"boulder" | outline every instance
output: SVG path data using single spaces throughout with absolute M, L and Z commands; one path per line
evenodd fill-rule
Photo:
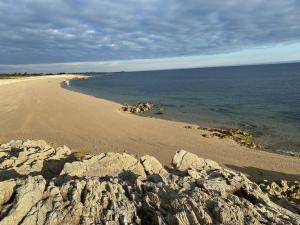
M 217 163 L 211 160 L 205 159 L 203 159 L 192 153 L 188 152 L 184 150 L 181 150 L 177 152 L 173 158 L 172 163 L 175 168 L 180 171 L 184 172 L 188 170 L 189 169 L 200 170 L 215 169 L 219 169 L 220 167 Z
M 137 113 L 146 112 L 152 109 L 153 109 L 154 105 L 153 103 L 147 102 L 140 102 L 135 105 L 131 106 L 126 104 L 127 105 L 124 105 L 121 109 L 124 111 L 132 113 Z
M 60 175 L 79 176 L 95 176 L 99 177 L 112 176 L 117 176 L 122 173 L 132 173 L 135 175 L 145 177 L 146 175 L 143 167 L 139 160 L 135 157 L 131 155 L 124 153 L 114 153 L 108 152 L 110 153 L 104 153 L 85 159 L 80 162 L 76 161 L 71 163 L 66 163 Z
M 164 176 L 166 176 L 168 173 L 164 168 L 160 162 L 154 157 L 153 156 L 145 155 L 140 158 L 140 160 L 143 166 L 145 171 L 148 175 L 157 174 Z

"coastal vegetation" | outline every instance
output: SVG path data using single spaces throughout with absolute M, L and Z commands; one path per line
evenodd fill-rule
M 67 74 L 63 72 L 59 73 L 28 73 L 24 72 L 26 73 L 4 73 L 0 74 L 0 79 L 16 79 L 20 78 L 33 77 L 47 75 L 62 75 Z

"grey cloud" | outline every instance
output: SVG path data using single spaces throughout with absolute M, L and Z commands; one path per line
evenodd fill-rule
M 253 0 L 249 1 L 239 0 L 229 0 L 225 1 L 213 0 L 119 0 L 2 0 L 0 4 L 0 64 L 41 63 L 51 63 L 81 61 L 115 60 L 172 57 L 190 55 L 204 55 L 228 52 L 253 47 L 295 42 L 300 41 L 300 5 L 298 0 Z

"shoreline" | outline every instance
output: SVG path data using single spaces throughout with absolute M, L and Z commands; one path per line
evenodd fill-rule
M 144 113 L 131 113 L 131 114 L 136 116 L 152 118 L 174 122 L 184 123 L 191 126 L 192 127 L 197 126 L 201 127 L 201 130 L 213 128 L 211 129 L 239 129 L 239 128 L 216 126 L 208 126 L 202 127 L 201 124 L 198 124 L 187 121 L 181 120 L 174 120 L 167 118 L 161 118 L 158 116 L 154 115 L 146 116 L 142 114 Z M 289 156 L 293 157 L 300 158 L 300 153 L 295 152 L 291 151 L 278 150 L 270 148 L 269 149 L 265 146 L 261 144 L 258 145 L 261 146 L 256 149 L 251 149 L 251 150 L 268 152 L 271 153 L 281 155 Z M 120 102 L 101 97 L 95 95 L 91 95 L 82 91 L 72 88 L 71 84 L 66 84 L 66 80 L 61 82 L 61 87 L 67 90 L 93 97 L 100 99 L 103 99 L 110 102 L 120 105 L 120 109 L 124 105 Z M 255 141 L 254 139 L 254 143 L 257 144 Z M 87 79 L 91 77 L 90 75 Z
M 214 160 L 225 166 L 247 174 L 254 180 L 261 180 L 265 179 L 276 180 L 283 179 L 300 180 L 300 158 L 273 153 L 248 149 L 237 144 L 230 140 L 221 140 L 215 137 L 204 138 L 200 135 L 208 133 L 200 130 L 186 129 L 182 127 L 190 124 L 166 120 L 133 115 L 119 111 L 121 104 L 82 93 L 61 87 L 61 82 L 71 76 L 61 76 L 56 79 L 36 79 L 29 82 L 17 82 L 3 86 L 0 91 L 0 106 L 4 108 L 0 114 L 1 122 L 0 141 L 5 142 L 12 139 L 44 139 L 57 145 L 66 144 L 80 152 L 95 154 L 108 151 L 119 152 L 127 152 L 138 155 L 148 154 L 156 157 L 166 165 L 171 159 L 170 155 L 176 151 L 183 149 L 195 153 L 201 157 Z

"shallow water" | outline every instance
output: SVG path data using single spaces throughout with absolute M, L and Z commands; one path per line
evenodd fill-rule
M 285 64 L 250 66 L 227 67 L 157 71 L 137 72 L 128 72 L 114 73 L 109 76 L 100 74 L 87 80 L 73 80 L 70 84 L 73 89 L 95 96 L 112 100 L 122 103 L 134 104 L 140 101 L 153 101 L 158 107 L 152 114 L 158 117 L 174 120 L 196 123 L 207 126 L 224 127 L 236 127 L 251 132 L 254 136 L 256 142 L 264 145 L 269 149 L 280 151 L 291 151 L 300 153 L 300 62 L 291 64 Z M 159 107 L 163 109 L 163 115 L 155 115 Z

